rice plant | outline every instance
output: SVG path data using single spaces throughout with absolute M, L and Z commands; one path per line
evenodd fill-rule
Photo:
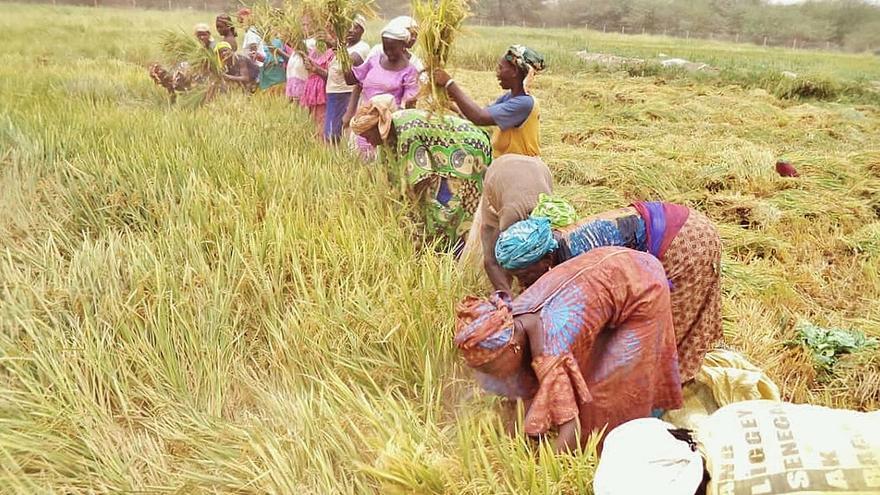
M 448 107 L 448 97 L 444 89 L 438 88 L 434 83 L 433 73 L 435 69 L 445 69 L 450 58 L 454 41 L 461 33 L 464 22 L 470 14 L 468 0 L 412 0 L 412 11 L 419 25 L 418 47 L 429 79 L 428 87 L 422 90 L 430 96 L 430 104 L 433 111 L 446 111 Z

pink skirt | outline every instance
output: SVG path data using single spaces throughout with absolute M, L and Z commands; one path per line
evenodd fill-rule
M 293 77 L 287 79 L 286 86 L 286 96 L 289 98 L 295 98 L 297 99 L 302 97 L 305 87 L 305 80 L 300 79 Z
M 300 98 L 300 105 L 306 107 L 312 107 L 326 104 L 326 92 L 325 88 L 326 84 L 325 80 L 316 74 L 312 74 L 304 85 L 304 89 Z

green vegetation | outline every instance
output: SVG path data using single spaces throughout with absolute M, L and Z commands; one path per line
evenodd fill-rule
M 504 434 L 496 399 L 481 394 L 459 363 L 451 344 L 453 303 L 478 286 L 474 276 L 460 273 L 451 259 L 414 246 L 404 210 L 380 174 L 346 154 L 318 146 L 308 117 L 278 98 L 231 95 L 194 110 L 173 107 L 147 76 L 146 65 L 159 57 L 161 33 L 213 18 L 212 14 L 0 5 L 0 317 L 0 493 L 182 492 L 304 493 L 583 493 L 589 486 L 596 456 L 557 456 Z M 498 95 L 490 65 L 510 41 L 537 45 L 548 50 L 552 71 L 536 79 L 545 151 L 560 191 L 586 215 L 642 198 L 683 202 L 699 208 L 718 222 L 724 241 L 723 280 L 726 341 L 768 372 L 789 400 L 860 409 L 880 408 L 880 353 L 875 349 L 841 356 L 831 376 L 818 378 L 809 351 L 784 345 L 797 337 L 796 321 L 880 335 L 880 108 L 857 97 L 781 99 L 760 85 L 745 87 L 698 75 L 589 68 L 568 53 L 569 47 L 630 56 L 669 54 L 728 68 L 761 67 L 812 73 L 836 84 L 862 79 L 877 80 L 879 69 L 865 57 L 572 32 L 492 29 L 467 31 L 456 43 L 455 79 L 483 101 Z M 802 177 L 783 179 L 772 170 L 778 156 L 792 160 Z

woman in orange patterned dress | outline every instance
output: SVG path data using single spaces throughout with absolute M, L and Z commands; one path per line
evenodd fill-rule
M 504 293 L 496 293 L 488 300 L 470 296 L 458 304 L 455 342 L 469 366 L 475 369 L 477 379 L 488 392 L 526 401 L 525 432 L 531 436 L 541 436 L 553 429 L 558 431 L 554 447 L 559 451 L 571 450 L 592 431 L 605 427 L 609 430 L 626 421 L 655 414 L 659 410 L 680 408 L 682 399 L 667 280 L 660 262 L 649 254 L 619 247 L 601 247 L 552 269 L 512 302 Z

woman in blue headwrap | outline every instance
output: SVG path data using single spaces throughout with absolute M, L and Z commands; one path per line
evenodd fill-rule
M 534 217 L 514 224 L 502 233 L 496 244 L 495 256 L 501 266 L 513 273 L 523 287 L 527 287 L 553 267 L 603 246 L 620 246 L 649 253 L 662 262 L 670 285 L 673 318 L 677 341 L 682 381 L 691 380 L 700 367 L 704 356 L 722 337 L 720 302 L 720 268 L 721 240 L 713 223 L 700 212 L 681 205 L 657 202 L 638 202 L 627 208 L 606 212 L 554 230 L 548 218 Z

